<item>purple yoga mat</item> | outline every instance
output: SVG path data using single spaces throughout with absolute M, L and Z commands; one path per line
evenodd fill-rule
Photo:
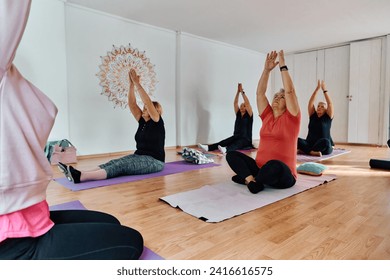
M 53 205 L 49 207 L 51 211 L 62 210 L 86 210 L 86 209 L 82 203 L 78 200 L 74 200 L 76 201 L 72 201 L 60 204 L 54 205 Z
M 332 153 L 328 155 L 324 155 L 320 157 L 316 156 L 307 155 L 303 154 L 298 154 L 297 157 L 297 161 L 298 163 L 311 162 L 317 162 L 322 161 L 338 156 L 345 154 L 352 152 L 351 151 L 339 148 L 335 148 Z
M 157 254 L 148 248 L 144 246 L 144 249 L 142 254 L 141 255 L 139 260 L 165 260 L 161 256 Z
M 68 202 L 60 204 L 54 205 L 53 205 L 49 207 L 51 211 L 64 210 L 87 210 L 84 206 L 80 201 L 76 200 Z M 143 252 L 140 257 L 139 260 L 164 260 L 164 258 L 163 258 L 148 248 L 144 246 Z
M 164 168 L 162 171 L 154 173 L 141 175 L 124 176 L 102 180 L 94 181 L 88 181 L 76 184 L 69 181 L 66 177 L 58 178 L 54 179 L 56 182 L 73 191 L 77 191 L 89 189 L 99 187 L 124 183 L 138 181 L 145 179 L 158 177 L 173 174 L 210 167 L 216 166 L 220 166 L 219 164 L 211 163 L 201 165 L 189 163 L 184 160 L 166 163 Z

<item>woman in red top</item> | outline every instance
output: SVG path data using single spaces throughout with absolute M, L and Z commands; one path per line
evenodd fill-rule
M 296 166 L 297 142 L 300 126 L 301 114 L 294 86 L 286 65 L 282 49 L 279 53 L 273 51 L 267 54 L 263 72 L 258 83 L 257 94 L 257 104 L 259 115 L 262 120 L 262 127 L 260 131 L 260 141 L 258 151 L 255 159 L 236 151 L 228 152 L 226 156 L 229 165 L 236 174 L 232 179 L 235 183 L 245 184 L 252 193 L 257 193 L 263 190 L 265 186 L 282 189 L 291 187 L 295 184 L 297 176 Z M 279 63 L 280 71 L 284 88 L 275 94 L 271 104 L 269 102 L 266 96 L 266 91 L 270 73 Z M 279 61 L 275 60 L 279 55 Z

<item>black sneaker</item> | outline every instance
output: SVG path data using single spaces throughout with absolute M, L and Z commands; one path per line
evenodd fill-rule
M 66 175 L 68 172 L 68 166 L 60 162 L 58 162 L 57 166 L 60 171 Z
M 80 171 L 76 169 L 71 166 L 68 166 L 67 171 L 68 171 L 67 174 L 65 174 L 69 181 L 71 181 L 76 184 L 79 183 L 80 183 L 81 172 Z

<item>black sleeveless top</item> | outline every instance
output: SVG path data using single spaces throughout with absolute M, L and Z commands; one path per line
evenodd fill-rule
M 308 128 L 308 134 L 306 140 L 310 145 L 314 145 L 319 139 L 324 138 L 328 139 L 331 143 L 333 147 L 335 145 L 334 144 L 330 133 L 332 121 L 332 119 L 326 114 L 320 117 L 318 117 L 317 113 L 313 113 L 310 117 Z
M 253 116 L 254 115 L 250 116 L 247 111 L 242 117 L 240 112 L 239 110 L 236 114 L 236 118 L 235 122 L 234 131 L 233 135 L 241 137 L 246 139 L 251 142 L 252 142 L 252 134 L 253 120 Z
M 165 142 L 165 131 L 164 122 L 161 116 L 158 122 L 155 122 L 151 119 L 147 122 L 141 117 L 139 121 L 139 125 L 136 134 L 135 133 L 136 149 L 135 154 L 142 155 L 148 155 L 160 161 L 165 162 L 165 152 L 164 148 Z

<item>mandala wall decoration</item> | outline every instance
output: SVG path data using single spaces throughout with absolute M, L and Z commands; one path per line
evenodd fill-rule
M 130 44 L 127 46 L 123 46 L 117 47 L 113 45 L 112 50 L 107 52 L 106 56 L 101 57 L 102 63 L 99 67 L 100 71 L 96 75 L 100 80 L 100 85 L 102 88 L 101 94 L 107 96 L 109 101 L 114 102 L 114 108 L 119 107 L 126 108 L 128 103 L 129 81 L 129 70 L 133 68 L 140 77 L 140 83 L 146 92 L 151 96 L 153 95 L 157 81 L 156 78 L 156 74 L 154 70 L 154 65 L 150 63 L 150 59 L 145 56 L 145 51 L 141 52 L 137 49 L 132 48 Z M 142 102 L 136 89 L 135 90 L 136 96 L 138 104 Z

